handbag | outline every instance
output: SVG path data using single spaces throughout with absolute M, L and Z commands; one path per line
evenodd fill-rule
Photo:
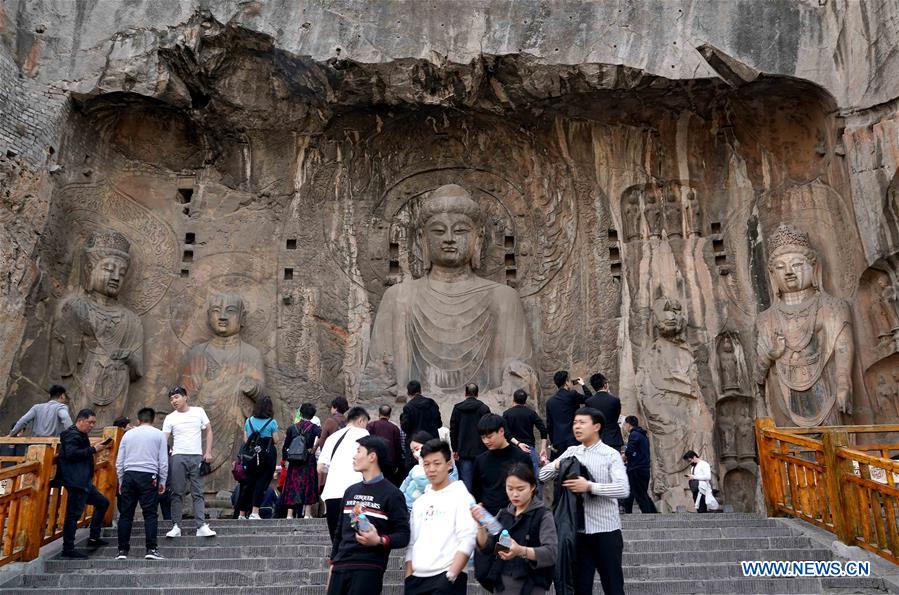
M 234 480 L 240 483 L 246 481 L 247 477 L 247 473 L 243 465 L 243 463 L 240 456 L 233 461 L 231 470 Z

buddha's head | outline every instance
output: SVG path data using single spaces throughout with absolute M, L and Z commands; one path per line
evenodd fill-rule
M 239 333 L 245 321 L 246 308 L 243 300 L 238 294 L 230 293 L 220 293 L 216 292 L 210 296 L 207 309 L 207 323 L 214 334 L 220 337 L 229 337 Z
M 101 295 L 114 299 L 118 297 L 130 264 L 130 243 L 124 235 L 116 231 L 106 230 L 92 234 L 85 245 L 84 252 L 84 261 L 86 265 L 83 270 L 82 285 L 88 293 Z
M 686 321 L 680 301 L 666 296 L 658 297 L 653 303 L 652 312 L 653 324 L 660 335 L 666 337 L 677 337 L 682 333 L 686 326 Z
M 452 268 L 470 266 L 475 270 L 480 264 L 480 252 L 484 237 L 483 216 L 480 207 L 467 190 L 457 184 L 449 184 L 440 187 L 428 194 L 419 207 L 417 236 L 427 271 L 434 265 Z
M 817 254 L 812 248 L 807 234 L 790 225 L 781 224 L 776 230 L 769 241 L 769 250 L 768 269 L 777 296 L 803 291 L 813 287 L 820 288 L 819 272 Z

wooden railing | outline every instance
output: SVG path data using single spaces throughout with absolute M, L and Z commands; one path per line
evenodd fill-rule
M 794 516 L 832 532 L 844 543 L 861 547 L 899 564 L 899 532 L 896 525 L 899 512 L 899 462 L 891 458 L 899 449 L 899 443 L 854 444 L 864 435 L 899 433 L 899 425 L 837 426 L 810 428 L 776 428 L 771 418 L 756 419 L 756 437 L 767 512 L 771 516 Z
M 40 547 L 61 537 L 66 508 L 66 488 L 50 487 L 56 472 L 56 459 L 59 442 L 58 438 L 18 438 L 2 437 L 0 444 L 25 445 L 28 451 L 22 456 L 6 455 L 0 461 L 14 465 L 0 469 L 0 552 L 0 566 L 15 561 L 26 561 L 38 558 Z M 122 430 L 114 427 L 104 428 L 102 437 L 92 438 L 94 444 L 108 437 L 113 439 L 112 447 L 95 455 L 94 484 L 111 502 L 103 524 L 111 524 L 114 513 L 117 484 L 115 461 Z M 94 507 L 87 507 L 78 523 L 79 527 L 90 525 Z

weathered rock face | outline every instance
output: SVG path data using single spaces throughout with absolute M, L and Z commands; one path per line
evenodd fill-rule
M 776 298 L 768 277 L 768 240 L 782 222 L 806 232 L 821 269 L 821 290 L 849 305 L 854 343 L 849 395 L 853 421 L 897 421 L 895 386 L 899 372 L 897 123 L 899 8 L 890 3 L 820 2 L 477 3 L 455 9 L 423 3 L 293 2 L 12 2 L 0 9 L 0 92 L 9 95 L 0 112 L 0 142 L 20 155 L 2 162 L 3 173 L 0 386 L 7 386 L 0 416 L 8 424 L 57 377 L 51 358 L 54 323 L 62 304 L 81 284 L 83 245 L 98 230 L 116 230 L 130 242 L 130 269 L 116 301 L 141 320 L 144 367 L 111 408 L 132 414 L 145 403 L 167 410 L 166 388 L 180 380 L 185 354 L 213 339 L 206 302 L 216 292 L 241 295 L 244 321 L 239 338 L 264 361 L 264 387 L 278 402 L 280 420 L 305 400 L 323 406 L 338 393 L 372 407 L 395 398 L 390 391 L 369 391 L 364 378 L 375 319 L 392 292 L 428 277 L 414 214 L 423 194 L 448 183 L 468 189 L 484 214 L 483 240 L 474 275 L 513 293 L 524 314 L 531 357 L 503 374 L 499 392 L 527 382 L 532 369 L 545 396 L 555 369 L 608 374 L 626 413 L 646 417 L 639 379 L 654 369 L 678 378 L 685 363 L 701 417 L 715 419 L 714 447 L 726 500 L 750 509 L 757 504 L 750 418 L 770 412 L 749 371 L 756 369 L 757 318 Z M 663 296 L 680 304 L 685 324 L 675 349 L 660 349 L 651 321 L 652 304 Z M 239 390 L 230 411 L 244 410 L 254 396 Z M 770 413 L 788 424 L 786 411 L 772 406 Z

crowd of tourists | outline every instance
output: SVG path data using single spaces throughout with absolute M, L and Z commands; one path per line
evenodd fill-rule
M 382 404 L 374 420 L 363 406 L 350 407 L 345 397 L 334 398 L 323 423 L 311 402 L 302 405 L 284 429 L 278 425 L 271 397 L 261 395 L 243 426 L 244 440 L 232 464 L 234 517 L 241 519 L 314 517 L 322 502 L 332 544 L 327 592 L 336 595 L 379 593 L 391 550 L 405 548 L 406 594 L 466 593 L 469 575 L 489 591 L 540 595 L 555 582 L 557 592 L 591 593 L 597 572 L 605 594 L 624 593 L 620 512 L 631 513 L 635 499 L 642 513 L 658 512 L 648 492 L 651 470 L 649 440 L 635 415 L 621 416 L 621 405 L 601 373 L 590 376 L 589 385 L 561 370 L 553 377 L 558 391 L 547 401 L 545 421 L 529 404 L 526 390 L 515 391 L 512 406 L 499 414 L 479 398 L 478 385 L 466 384 L 464 398 L 453 406 L 448 430 L 435 400 L 423 395 L 419 381 L 410 382 L 398 425 L 391 421 L 392 407 Z M 191 405 L 187 389 L 176 386 L 168 392 L 172 410 L 156 429 L 156 412 L 147 406 L 137 413 L 137 427 L 125 419 L 115 422 L 126 430 L 117 450 L 118 559 L 128 559 L 134 514 L 139 504 L 145 524 L 145 559 L 161 560 L 157 538 L 158 510 L 173 523 L 165 538 L 175 540 L 183 534 L 183 497 L 190 494 L 197 537 L 216 536 L 206 519 L 203 477 L 211 472 L 214 432 L 205 410 Z M 108 544 L 99 533 L 109 501 L 92 483 L 95 454 L 111 446 L 111 438 L 92 445 L 89 435 L 97 421 L 94 412 L 85 408 L 71 421 L 64 387 L 53 386 L 49 402 L 33 406 L 11 430 L 16 435 L 30 425 L 31 435 L 61 437 L 55 486 L 68 489 L 62 557 L 86 558 L 74 545 L 76 525 L 87 504 L 95 507 L 87 544 L 92 549 Z M 710 466 L 691 450 L 683 456 L 692 465 L 689 479 L 699 513 L 714 507 Z M 554 485 L 551 509 L 544 502 L 544 482 Z

